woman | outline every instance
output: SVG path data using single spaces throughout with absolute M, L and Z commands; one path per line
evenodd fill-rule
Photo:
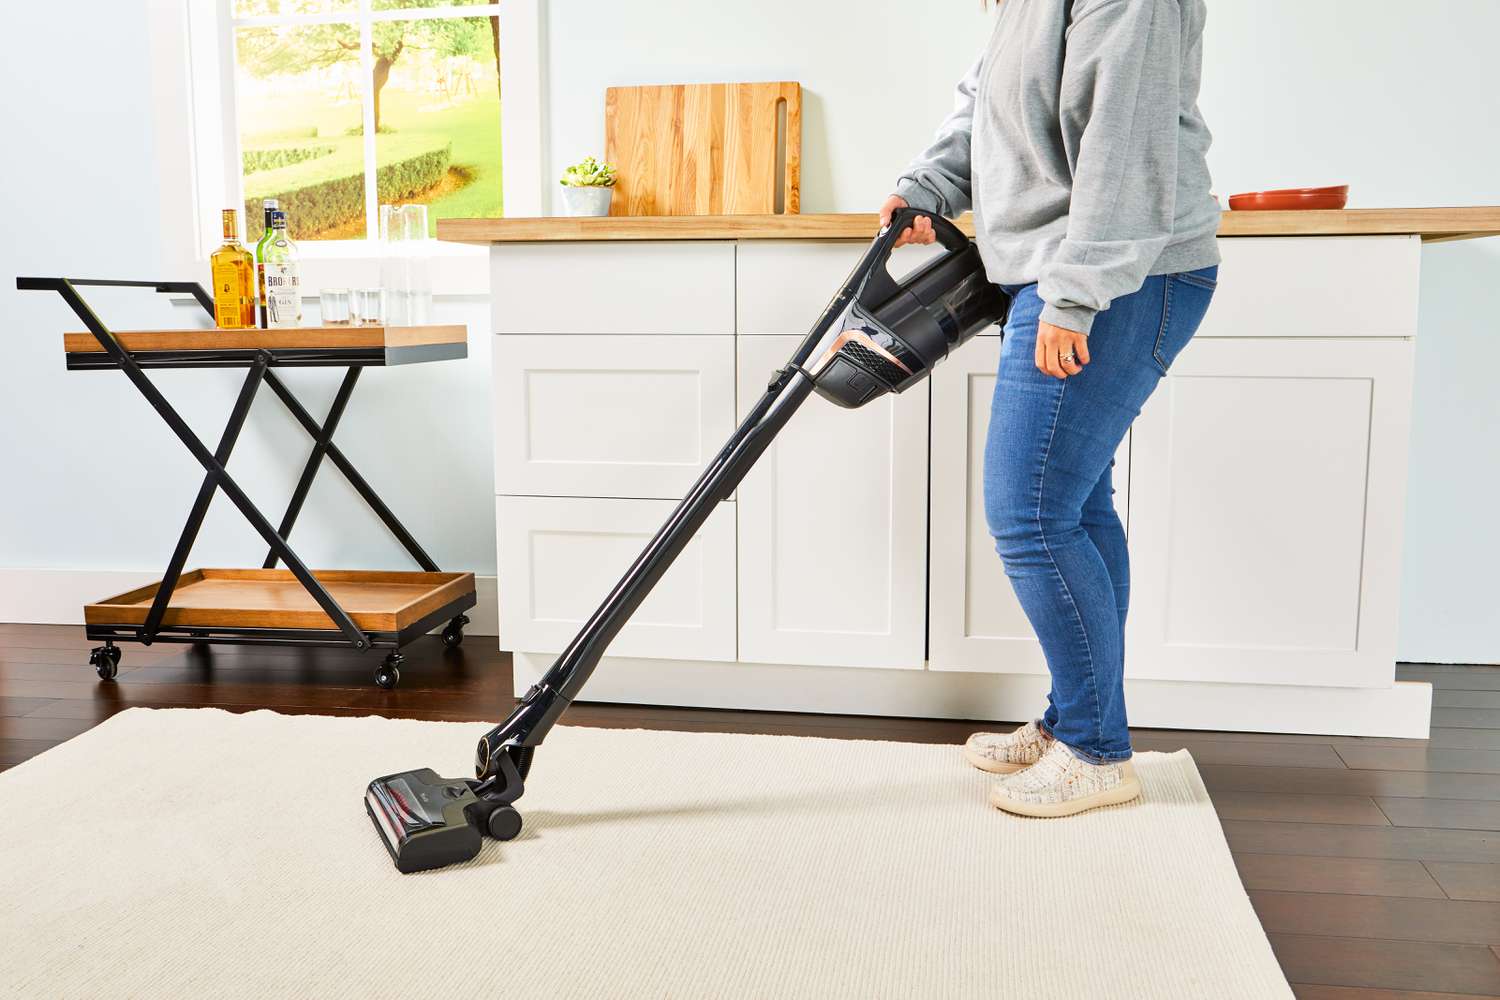
M 881 210 L 883 223 L 903 205 L 953 217 L 970 208 L 987 274 L 1015 299 L 1004 333 L 985 456 L 985 512 L 1008 577 L 1042 645 L 1053 681 L 1044 716 L 1009 734 L 975 733 L 963 749 L 974 766 L 1002 775 L 989 797 L 996 807 L 1024 815 L 1061 816 L 1138 797 L 1123 692 L 1123 630 L 1130 590 L 1125 535 L 1112 503 L 1112 457 L 1139 410 L 1198 327 L 1214 292 L 1219 258 L 1215 238 L 1218 216 L 1204 156 L 1211 138 L 1198 110 L 1204 0 L 1003 0 L 991 38 L 980 59 L 958 86 L 956 106 L 930 147 L 912 163 Z M 900 242 L 931 243 L 930 219 L 917 219 Z

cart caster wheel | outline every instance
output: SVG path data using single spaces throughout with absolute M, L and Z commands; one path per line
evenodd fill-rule
M 400 678 L 399 665 L 404 661 L 404 657 L 397 653 L 393 653 L 387 656 L 375 673 L 375 682 L 382 689 L 390 690 L 397 686 Z
M 118 665 L 121 658 L 121 652 L 119 647 L 97 647 L 91 653 L 89 661 L 90 665 L 94 666 L 97 674 L 101 680 L 109 681 L 116 678 L 118 671 Z
M 466 616 L 459 616 L 452 620 L 444 629 L 441 636 L 444 647 L 451 649 L 460 646 L 464 638 L 463 627 L 470 622 Z
M 487 831 L 490 837 L 498 841 L 509 841 L 518 836 L 522 828 L 522 817 L 516 809 L 508 805 L 501 805 L 494 809 L 489 815 L 487 822 Z

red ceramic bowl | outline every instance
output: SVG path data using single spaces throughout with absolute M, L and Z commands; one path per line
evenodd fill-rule
M 1348 201 L 1349 185 L 1327 187 L 1284 189 L 1231 195 L 1229 199 L 1230 209 L 1237 211 L 1314 210 L 1343 209 Z

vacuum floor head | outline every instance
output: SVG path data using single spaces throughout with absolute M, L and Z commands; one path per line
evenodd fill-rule
M 431 768 L 378 777 L 368 785 L 365 798 L 366 808 L 398 870 L 407 873 L 441 867 L 471 859 L 479 853 L 483 842 L 477 812 L 481 803 L 467 780 L 441 778 Z
M 845 284 L 855 288 L 848 311 L 836 328 L 842 330 L 811 371 L 816 392 L 844 408 L 856 408 L 883 394 L 901 392 L 923 379 L 953 350 L 984 329 L 1005 320 L 1010 299 L 987 278 L 977 247 L 948 220 L 909 209 L 899 211 Z M 887 265 L 897 237 L 917 216 L 929 216 L 947 253 L 923 265 L 899 281 L 891 277 Z

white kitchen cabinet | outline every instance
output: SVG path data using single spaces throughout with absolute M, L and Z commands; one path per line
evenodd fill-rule
M 1204 323 L 1116 454 L 1115 503 L 1127 525 L 1133 572 L 1125 667 L 1132 722 L 1152 726 L 1419 737 L 1427 733 L 1431 688 L 1394 679 L 1402 513 L 1421 242 L 1415 235 L 1338 235 L 1340 225 L 1367 225 L 1364 215 L 1324 219 L 1324 235 L 1222 237 L 1219 291 Z M 1015 720 L 1033 715 L 1048 686 L 1044 657 L 1006 577 L 983 515 L 983 454 L 1001 340 L 991 330 L 961 348 L 916 389 L 851 412 L 811 397 L 621 633 L 588 688 L 589 697 L 640 703 Z M 542 674 L 649 539 L 820 313 L 868 244 L 856 229 L 828 240 L 829 219 L 777 220 L 753 237 L 754 221 L 696 222 L 691 235 L 671 239 L 657 220 L 606 220 L 564 239 L 539 239 L 529 220 L 492 247 L 500 648 L 513 650 L 517 692 Z M 929 247 L 898 250 L 892 272 L 903 273 L 942 251 Z M 647 238 L 619 240 L 637 225 Z
M 617 582 L 675 507 L 673 501 L 500 496 L 496 504 L 498 565 L 504 568 L 498 577 L 501 646 L 508 650 L 541 653 L 560 653 Z M 722 661 L 735 660 L 735 538 L 734 503 L 722 501 L 609 647 L 612 656 Z
M 735 331 L 735 243 L 720 241 L 657 242 L 643 241 L 624 244 L 596 243 L 529 243 L 491 247 L 491 298 L 495 332 L 502 334 L 688 334 L 729 335 Z
M 1391 685 L 1395 652 L 1413 342 L 1405 340 L 1204 340 L 1191 342 L 1134 425 L 1131 497 L 1133 605 L 1127 629 L 1129 676 L 1139 678 L 1377 687 Z
M 983 489 L 984 451 L 1001 345 L 999 336 L 977 337 L 936 368 L 932 377 L 932 402 L 929 667 L 933 670 L 1002 673 L 1047 673 L 1045 660 L 1030 624 L 1013 591 L 986 522 Z M 1129 435 L 1116 454 L 1113 475 L 1116 509 L 1128 524 L 1131 449 Z
M 734 419 L 734 337 L 722 336 L 616 336 L 497 336 L 493 352 L 495 478 L 497 494 L 647 498 L 680 498 L 731 432 Z
M 898 396 L 887 396 L 857 410 L 845 410 L 814 396 L 807 401 L 741 484 L 738 495 L 739 660 L 748 662 L 920 669 L 924 659 L 928 388 L 924 383 Z M 738 348 L 739 407 L 742 417 L 762 394 L 769 375 L 784 364 L 801 339 L 793 335 L 740 338 Z

